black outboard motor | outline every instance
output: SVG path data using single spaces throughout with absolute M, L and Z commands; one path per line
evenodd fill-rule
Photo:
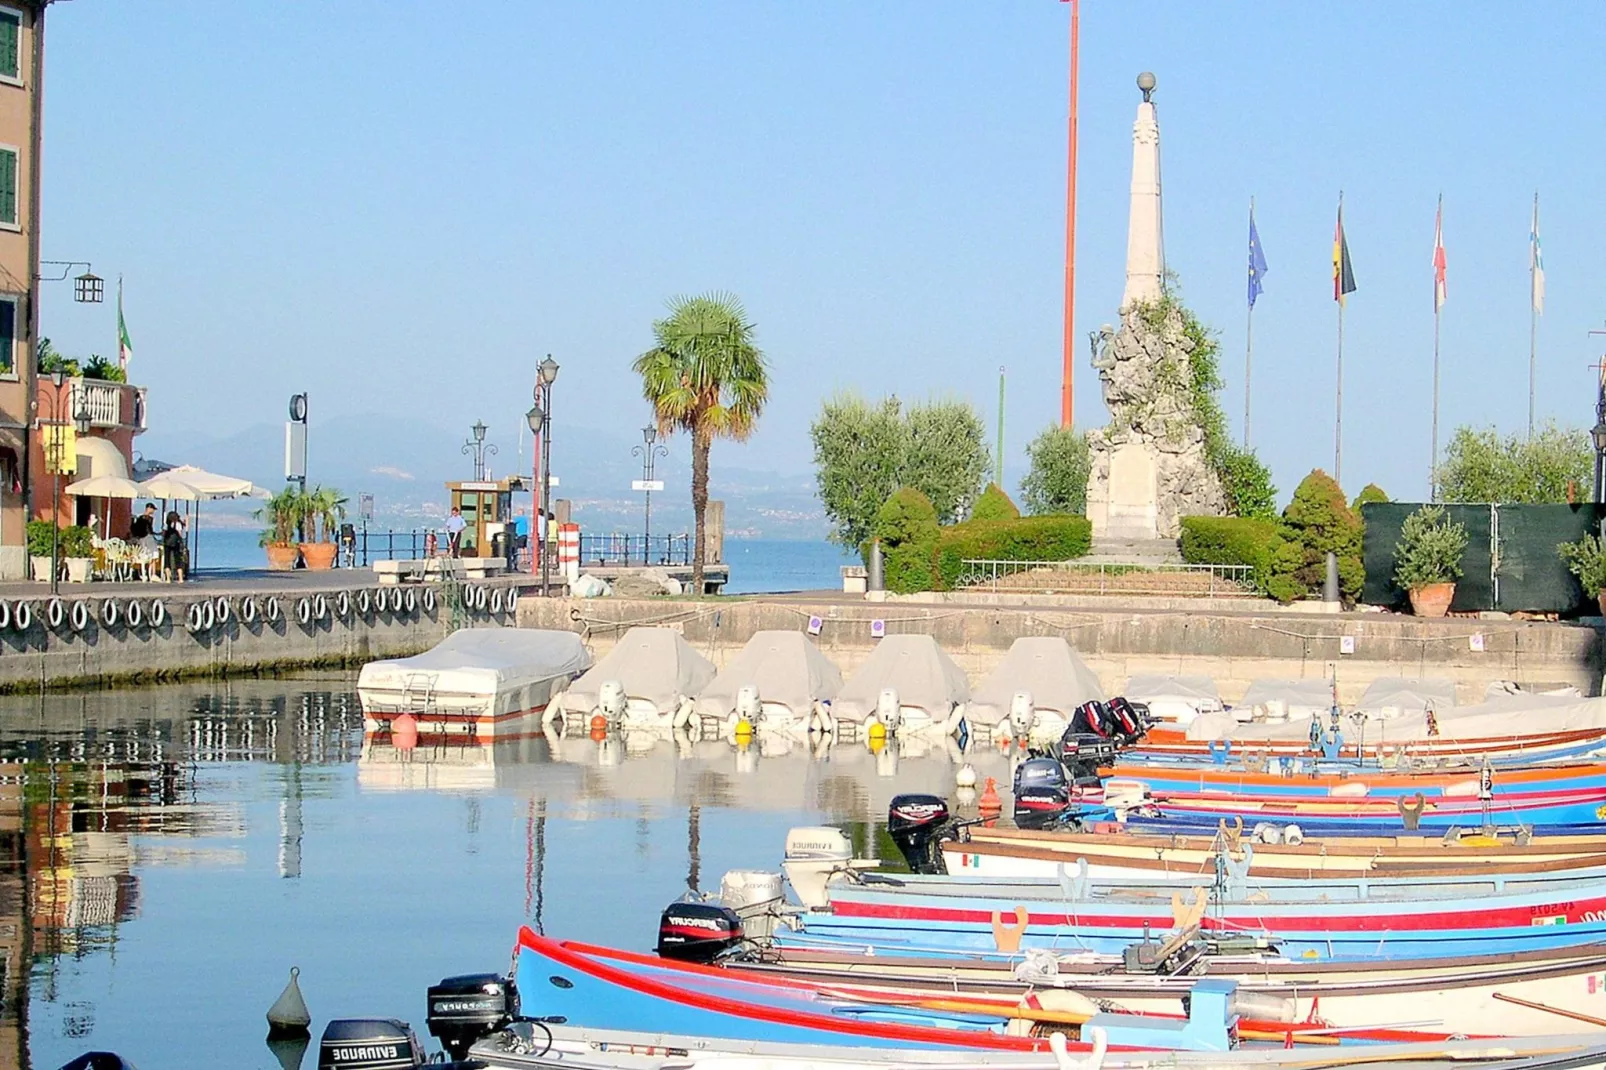
M 519 996 L 512 979 L 495 974 L 484 973 L 445 978 L 427 990 L 427 1010 L 426 1023 L 429 1034 L 437 1038 L 452 1060 L 461 1061 L 467 1058 L 468 1049 L 476 1042 L 497 1032 L 512 1022 L 519 1015 Z
M 661 913 L 656 953 L 663 958 L 705 964 L 713 962 L 716 958 L 740 945 L 744 939 L 743 924 L 736 912 L 728 907 L 702 902 L 675 902 Z
M 1103 702 L 1091 700 L 1075 708 L 1070 723 L 1070 729 L 1079 733 L 1088 734 L 1107 739 L 1111 736 L 1108 719 L 1108 712 Z
M 1070 784 L 1063 766 L 1054 758 L 1037 757 L 1024 760 L 1016 767 L 1013 784 L 1014 805 L 1013 814 L 1015 825 L 1022 829 L 1042 829 L 1059 823 L 1070 808 L 1071 802 Z
M 912 872 L 918 874 L 944 874 L 946 870 L 940 844 L 954 833 L 948 805 L 941 796 L 911 793 L 894 796 L 890 803 L 887 830 Z
M 1055 754 L 1074 783 L 1080 785 L 1099 783 L 1099 770 L 1113 765 L 1117 754 L 1117 748 L 1109 739 L 1089 733 L 1079 732 L 1073 725 L 1065 731 L 1057 746 Z
M 1147 708 L 1131 702 L 1124 697 L 1118 696 L 1110 700 L 1107 707 L 1112 721 L 1116 726 L 1120 744 L 1127 747 L 1137 741 L 1144 735 L 1150 724 Z
M 366 1018 L 362 1019 L 337 1019 L 330 1022 L 323 1033 L 318 1054 L 318 1070 L 413 1070 L 426 1064 L 423 1050 L 408 1023 L 395 1019 Z

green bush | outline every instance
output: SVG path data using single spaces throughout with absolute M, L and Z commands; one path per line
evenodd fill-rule
M 1358 516 L 1362 516 L 1362 508 L 1365 504 L 1378 503 L 1388 503 L 1391 499 L 1378 485 L 1368 483 L 1360 492 L 1351 504 L 1351 509 Z
M 1286 604 L 1300 597 L 1308 590 L 1294 578 L 1302 559 L 1299 544 L 1290 540 L 1282 526 L 1275 521 L 1232 517 L 1186 517 L 1181 520 L 1182 529 L 1180 543 L 1184 560 L 1192 564 L 1247 565 L 1253 569 L 1252 580 L 1260 592 Z
M 51 557 L 57 527 L 49 521 L 34 520 L 27 523 L 26 530 L 26 538 L 29 557 Z
M 1337 483 L 1323 471 L 1316 469 L 1301 482 L 1284 514 L 1284 521 L 1300 548 L 1300 563 L 1293 576 L 1305 590 L 1319 589 L 1325 581 L 1325 555 L 1331 551 L 1337 555 L 1341 596 L 1352 603 L 1360 593 L 1365 578 L 1361 555 L 1362 525 Z
M 1464 527 L 1448 518 L 1441 506 L 1424 506 L 1407 517 L 1401 528 L 1401 541 L 1396 545 L 1394 579 L 1397 586 L 1408 591 L 1432 584 L 1455 582 L 1463 573 L 1461 559 L 1469 541 Z
M 93 534 L 87 526 L 75 525 L 64 528 L 61 533 L 59 553 L 61 557 L 85 558 L 93 556 Z
M 1262 520 L 1275 520 L 1277 492 L 1269 471 L 1253 451 L 1224 442 L 1217 446 L 1214 465 L 1226 496 L 1228 513 L 1231 517 Z
M 996 483 L 989 483 L 972 508 L 969 519 L 976 521 L 1007 520 L 1019 519 L 1021 514 L 1018 508 L 1005 492 Z
M 1004 520 L 974 520 L 942 529 L 936 548 L 936 568 L 939 589 L 951 590 L 961 576 L 964 560 L 1065 561 L 1084 556 L 1091 550 L 1091 522 L 1080 516 L 1052 515 Z
M 1558 546 L 1558 553 L 1569 569 L 1578 579 L 1586 595 L 1593 597 L 1606 590 L 1606 547 L 1600 537 L 1587 535 L 1575 543 L 1563 543 Z
M 1032 440 L 1027 447 L 1030 469 L 1020 488 L 1027 510 L 1034 515 L 1085 515 L 1086 491 L 1091 465 L 1088 441 L 1084 433 L 1052 424 Z
M 896 593 L 912 593 L 933 589 L 933 561 L 939 533 L 936 511 L 929 498 L 920 491 L 906 487 L 894 493 L 879 510 L 873 530 L 873 538 L 880 541 L 883 554 L 883 577 L 887 590 Z

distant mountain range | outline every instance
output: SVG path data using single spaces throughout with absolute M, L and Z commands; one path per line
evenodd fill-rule
M 359 492 L 375 496 L 375 525 L 413 528 L 440 521 L 447 509 L 446 481 L 472 477 L 472 457 L 462 452 L 465 436 L 421 420 L 377 416 L 341 417 L 311 425 L 308 438 L 309 480 L 336 487 L 348 495 L 354 513 Z M 641 438 L 591 428 L 561 427 L 554 434 L 553 475 L 560 480 L 553 497 L 572 499 L 577 521 L 593 532 L 640 532 L 644 495 L 629 488 L 642 474 L 640 459 L 630 454 Z M 740 445 L 716 444 L 710 476 L 711 497 L 725 501 L 727 534 L 758 538 L 820 538 L 828 529 L 810 474 L 753 470 L 739 466 Z M 283 426 L 258 424 L 222 437 L 193 437 L 155 427 L 136 443 L 146 459 L 198 465 L 209 470 L 248 478 L 271 490 L 283 486 Z M 660 533 L 690 530 L 690 444 L 684 435 L 668 440 L 669 456 L 659 459 L 654 477 L 664 480 L 666 490 L 653 494 L 653 531 Z M 492 439 L 499 452 L 486 458 L 495 478 L 524 470 L 532 461 L 528 434 L 520 455 L 517 440 Z M 247 525 L 252 511 L 242 502 L 206 506 L 213 523 Z

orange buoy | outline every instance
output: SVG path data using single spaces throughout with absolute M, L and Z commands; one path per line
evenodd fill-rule
M 990 776 L 986 778 L 984 789 L 978 800 L 978 812 L 985 817 L 996 817 L 1002 812 L 1002 805 L 995 779 Z
M 589 731 L 589 737 L 593 742 L 602 743 L 607 739 L 607 730 L 605 720 L 599 719 L 602 723 L 593 722 Z
M 391 728 L 392 741 L 397 750 L 410 751 L 417 746 L 419 735 L 417 718 L 409 713 L 404 713 L 392 721 Z
M 608 724 L 606 716 L 602 714 L 597 714 L 591 717 L 589 724 L 593 733 L 601 729 L 605 734 Z

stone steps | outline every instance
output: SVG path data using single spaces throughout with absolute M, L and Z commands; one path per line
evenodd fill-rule
M 1136 564 L 1155 565 L 1184 563 L 1176 539 L 1126 539 L 1107 537 L 1094 537 L 1091 553 L 1078 561 L 1087 564 Z

